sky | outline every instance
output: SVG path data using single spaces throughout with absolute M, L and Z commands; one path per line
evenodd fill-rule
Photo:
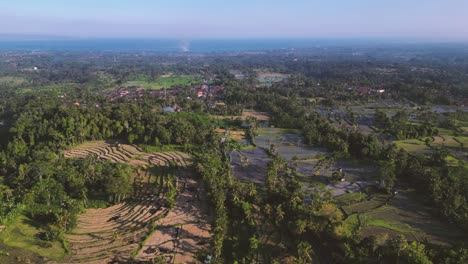
M 418 39 L 448 41 L 468 41 L 468 0 L 230 0 L 226 1 L 218 0 L 76 0 L 72 1 L 56 0 L 0 0 L 0 34 L 17 34 L 62 36 L 86 38 L 167 38 L 190 39 L 217 38 L 355 38 Z

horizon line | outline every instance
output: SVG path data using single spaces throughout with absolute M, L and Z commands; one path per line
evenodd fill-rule
M 468 44 L 468 39 L 464 40 L 460 39 L 445 39 L 423 38 L 393 37 L 364 37 L 366 36 L 354 37 L 345 36 L 339 37 L 325 37 L 321 36 L 313 37 L 292 37 L 288 36 L 282 37 L 276 36 L 264 37 L 266 36 L 252 37 L 243 37 L 239 36 L 227 37 L 196 37 L 198 38 L 167 36 L 127 36 L 129 37 L 119 36 L 112 37 L 108 36 L 104 37 L 90 36 L 71 36 L 61 35 L 39 34 L 26 34 L 0 33 L 0 42 L 13 41 L 83 41 L 106 40 L 157 40 L 180 41 L 283 41 L 287 40 L 294 41 L 352 41 L 360 42 L 361 41 L 384 42 L 411 43 L 439 43 Z

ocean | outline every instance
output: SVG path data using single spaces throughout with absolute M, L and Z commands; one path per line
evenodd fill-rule
M 284 50 L 313 48 L 323 46 L 332 46 L 338 43 L 344 44 L 344 41 L 324 40 L 297 40 L 299 39 L 288 40 L 284 39 L 280 40 L 269 39 L 255 40 L 242 40 L 238 39 L 234 40 L 181 40 L 159 39 L 85 39 L 73 40 L 22 40 L 18 41 L 12 40 L 0 40 L 0 50 L 33 51 L 115 51 L 119 52 L 134 51 L 175 52 L 220 52 L 253 51 Z

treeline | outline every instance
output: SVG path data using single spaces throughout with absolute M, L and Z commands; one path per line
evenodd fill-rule
M 468 231 L 468 204 L 465 202 L 468 198 L 468 194 L 466 191 L 468 187 L 468 169 L 462 164 L 457 166 L 449 165 L 446 159 L 448 154 L 447 150 L 443 148 L 437 149 L 432 155 L 428 156 L 419 155 L 417 156 L 411 155 L 402 149 L 398 151 L 395 147 L 388 149 L 385 169 L 382 174 L 387 175 L 387 180 L 394 182 L 396 180 L 410 185 L 422 193 L 428 194 L 427 201 L 430 205 L 438 209 L 441 215 L 445 218 L 456 223 L 461 228 Z
M 342 222 L 342 215 L 338 208 L 333 205 L 330 197 L 315 196 L 312 204 L 304 204 L 304 194 L 295 174 L 288 167 L 286 161 L 276 155 L 269 165 L 266 188 L 237 180 L 232 179 L 229 157 L 230 144 L 215 144 L 206 146 L 205 151 L 198 158 L 197 167 L 206 185 L 214 213 L 212 228 L 214 235 L 213 243 L 214 251 L 214 263 L 310 263 L 315 256 L 311 243 L 317 244 L 317 238 L 324 243 L 328 241 L 332 245 L 329 237 L 334 237 Z M 330 254 L 321 254 L 328 257 Z
M 417 264 L 427 264 L 438 263 L 453 264 L 466 263 L 468 260 L 468 249 L 461 247 L 448 248 L 443 246 L 428 245 L 415 241 L 410 242 L 402 236 L 390 239 L 384 236 L 374 236 L 361 240 L 350 240 L 345 249 L 347 258 L 346 263 L 357 264 L 388 263 Z
M 211 226 L 213 231 L 213 245 L 214 263 L 224 263 L 223 259 L 224 255 L 223 247 L 228 235 L 228 221 L 229 223 L 228 212 L 226 207 L 228 194 L 232 183 L 232 178 L 230 165 L 227 161 L 226 155 L 221 148 L 222 147 L 215 142 L 206 144 L 202 152 L 197 157 L 196 167 L 202 178 L 206 186 L 213 213 L 214 219 Z
M 55 240 L 62 239 L 62 233 L 74 227 L 79 213 L 85 208 L 105 205 L 111 203 L 117 203 L 131 195 L 133 191 L 133 187 L 131 179 L 132 168 L 127 165 L 101 161 L 96 156 L 91 156 L 83 160 L 73 160 L 61 158 L 48 149 L 36 150 L 28 157 L 28 161 L 18 165 L 17 171 L 10 171 L 2 178 L 0 202 L 0 217 L 2 224 L 6 224 L 22 213 L 48 227 L 41 238 L 45 240 Z M 3 170 L 5 164 L 1 164 Z
M 399 140 L 410 139 L 416 139 L 438 135 L 438 130 L 436 126 L 428 122 L 420 123 L 409 123 L 409 115 L 406 111 L 402 110 L 398 111 L 392 118 L 389 118 L 386 113 L 380 110 L 376 110 L 374 117 L 374 123 L 376 127 L 380 129 L 382 133 L 390 135 L 394 137 Z
M 50 147 L 62 148 L 80 143 L 87 140 L 110 139 L 124 139 L 131 143 L 140 143 L 156 145 L 165 144 L 199 144 L 203 143 L 210 127 L 210 123 L 207 117 L 202 115 L 185 113 L 173 114 L 162 114 L 162 106 L 139 105 L 128 103 L 123 103 L 97 107 L 93 106 L 84 107 L 68 106 L 52 106 L 46 107 L 26 106 L 14 111 L 6 110 L 14 119 L 7 135 L 10 142 L 7 147 L 7 154 L 14 156 L 22 153 L 25 148 L 33 146 L 40 142 L 48 142 Z
M 3 109 L 4 127 L 1 131 L 2 141 L 0 152 L 0 188 L 3 192 L 0 196 L 0 220 L 4 222 L 15 216 L 17 212 L 25 213 L 32 219 L 48 226 L 48 230 L 41 238 L 45 240 L 61 239 L 62 233 L 75 225 L 77 215 L 86 207 L 104 206 L 120 202 L 133 194 L 133 184 L 131 180 L 132 168 L 127 165 L 102 161 L 95 156 L 90 156 L 83 160 L 75 160 L 65 159 L 62 155 L 62 150 L 88 140 L 103 140 L 110 139 L 157 146 L 165 144 L 177 144 L 189 147 L 193 145 L 200 146 L 215 139 L 215 132 L 208 117 L 199 114 L 183 113 L 161 113 L 162 105 L 141 103 L 107 102 L 98 106 L 93 105 L 63 106 L 56 97 L 38 96 L 10 98 Z

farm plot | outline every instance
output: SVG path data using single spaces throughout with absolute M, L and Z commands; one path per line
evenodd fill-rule
M 312 186 L 303 185 L 303 190 L 315 190 L 314 182 L 324 185 L 324 189 L 330 192 L 333 197 L 337 197 L 351 193 L 360 192 L 365 189 L 376 184 L 376 177 L 378 174 L 378 167 L 373 164 L 365 162 L 361 162 L 353 160 L 336 160 L 328 155 L 319 155 L 318 159 L 299 161 L 292 162 L 296 169 L 301 175 L 300 179 L 302 183 L 308 183 Z M 343 181 L 336 182 L 332 181 L 332 173 L 341 171 L 343 177 Z
M 206 248 L 210 238 L 210 229 L 207 216 L 200 200 L 200 189 L 197 183 L 189 177 L 191 173 L 183 169 L 191 164 L 191 157 L 187 154 L 174 151 L 170 152 L 144 153 L 136 146 L 98 141 L 86 143 L 64 153 L 65 157 L 76 158 L 82 158 L 92 155 L 98 158 L 118 162 L 128 163 L 135 166 L 135 171 L 133 177 L 135 184 L 135 194 L 133 199 L 104 209 L 89 209 L 77 219 L 77 227 L 70 233 L 65 235 L 71 254 L 65 258 L 64 263 L 96 263 L 127 262 L 133 259 L 147 261 L 162 255 L 169 261 L 174 261 L 188 263 L 194 261 L 195 253 Z M 175 208 L 169 209 L 163 194 L 155 195 L 152 186 L 168 173 L 172 173 L 176 179 L 177 194 L 175 200 Z M 174 243 L 173 247 L 162 245 L 166 243 Z M 163 244 L 154 242 L 163 240 Z
M 257 81 L 262 84 L 269 84 L 282 81 L 283 80 L 289 78 L 289 75 L 287 74 L 278 73 L 270 72 L 262 72 L 258 73 Z
M 375 182 L 378 178 L 379 167 L 371 162 L 365 162 L 357 160 L 338 160 L 331 166 L 330 171 L 343 170 L 345 177 L 347 181 L 355 182 L 355 181 L 359 182 L 360 181 Z
M 431 213 L 431 208 L 419 202 L 414 196 L 413 191 L 402 191 L 392 197 L 381 195 L 373 196 L 368 200 L 362 201 L 362 197 L 351 197 L 350 201 L 351 205 L 341 207 L 348 215 L 346 222 L 353 224 L 357 224 L 356 218 L 361 224 L 361 234 L 365 237 L 385 233 L 391 238 L 400 235 L 406 236 L 408 240 L 413 240 L 422 241 L 427 240 L 433 243 L 444 244 L 453 243 L 457 241 L 466 241 L 467 235 L 460 230 L 441 221 Z M 356 203 L 352 203 L 352 198 L 356 198 Z
M 288 130 L 277 128 L 263 128 L 258 130 L 259 134 L 255 139 L 255 142 L 258 146 L 270 150 L 272 143 L 278 154 L 287 160 L 297 159 L 302 160 L 314 158 L 316 155 L 325 151 L 324 149 L 316 148 L 308 148 L 304 143 L 302 135 L 298 131 L 292 130 Z
M 104 209 L 88 209 L 85 214 L 81 215 L 78 220 L 77 226 L 72 233 L 64 236 L 69 243 L 69 247 L 72 254 L 65 259 L 65 263 L 108 263 L 114 261 L 124 261 L 130 259 L 133 251 L 139 247 L 139 244 L 151 230 L 151 223 L 167 214 L 169 210 L 162 206 L 162 198 L 149 196 L 147 199 L 139 199 L 139 201 L 134 203 L 123 203 Z
M 364 201 L 354 204 L 342 207 L 343 211 L 348 215 L 351 215 L 357 213 L 365 213 L 381 207 L 385 205 L 388 201 L 389 197 L 388 197 L 384 195 L 377 195 L 368 200 Z
M 259 148 L 254 148 L 240 151 L 232 151 L 230 154 L 234 177 L 235 177 L 241 180 L 246 180 L 251 181 L 257 183 L 264 183 L 266 179 L 267 169 L 268 163 L 272 160 L 263 149 Z
M 447 147 L 453 156 L 462 161 L 468 162 L 468 151 L 466 146 L 468 146 L 468 135 L 466 132 L 460 135 L 456 135 L 451 131 L 447 129 L 440 129 L 441 135 L 433 138 L 434 139 L 430 147 L 436 148 L 442 146 Z
M 2 76 L 4 77 L 0 77 L 0 85 L 2 85 L 10 87 L 15 87 L 27 84 L 31 83 L 30 82 L 30 81 L 22 77 L 8 76 Z
M 142 80 L 138 80 L 130 81 L 125 84 L 126 87 L 141 87 L 147 89 L 156 89 L 154 90 L 165 88 L 163 87 L 169 88 L 177 86 L 186 86 L 195 84 L 199 84 L 200 82 L 196 76 L 190 75 L 166 75 L 161 77 L 154 81 Z
M 449 135 L 443 135 L 443 139 L 444 139 L 442 143 L 440 144 L 442 144 L 449 148 L 460 148 L 460 143 L 457 138 Z
M 135 260 L 140 261 L 146 261 L 161 256 L 168 261 L 174 263 L 195 263 L 195 254 L 200 251 L 206 249 L 209 243 L 210 233 L 210 227 L 207 221 L 207 218 L 202 207 L 204 198 L 197 193 L 199 187 L 195 181 L 191 179 L 187 179 L 183 184 L 181 192 L 174 208 L 168 212 L 165 217 L 155 221 L 156 231 L 149 236 L 144 242 L 141 248 L 136 255 Z
M 432 151 L 431 147 L 427 146 L 422 140 L 414 139 L 409 139 L 405 140 L 395 141 L 394 142 L 397 146 L 398 149 L 402 148 L 409 152 L 409 153 L 416 154 L 425 154 L 432 153 Z
M 226 119 L 237 120 L 235 119 L 245 120 L 250 116 L 255 117 L 258 121 L 262 122 L 266 122 L 269 121 L 270 117 L 269 117 L 268 113 L 264 112 L 260 112 L 249 110 L 244 110 L 241 116 L 213 116 L 214 118 L 219 119 Z
M 337 197 L 346 194 L 359 192 L 363 189 L 369 186 L 372 186 L 372 183 L 367 182 L 363 181 L 353 182 L 344 181 L 342 182 L 336 183 L 332 183 L 328 184 L 325 188 L 330 191 L 330 193 L 333 197 Z
M 111 142 L 99 141 L 94 141 L 90 142 L 87 142 L 63 153 L 66 158 L 84 158 L 88 156 L 93 155 L 99 159 L 108 160 L 115 162 L 125 163 L 136 166 L 146 165 L 147 166 L 169 166 L 169 165 L 186 167 L 191 165 L 191 159 L 189 155 L 185 153 L 176 151 L 164 152 L 146 153 L 134 145 L 130 145 Z
M 219 134 L 225 136 L 238 142 L 245 142 L 245 131 L 226 130 L 226 129 L 219 128 L 215 131 Z
M 300 160 L 296 160 L 292 162 L 289 163 L 296 167 L 296 171 L 301 175 L 305 175 L 303 176 L 310 175 L 311 175 L 318 172 L 316 170 L 318 164 L 320 163 L 320 159 L 316 158 L 312 158 L 310 159 Z

